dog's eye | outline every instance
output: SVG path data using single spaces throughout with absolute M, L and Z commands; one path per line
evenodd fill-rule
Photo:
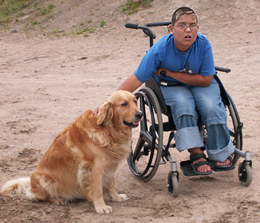
M 135 103 L 137 104 L 137 99 L 135 99 L 134 102 Z
M 125 102 L 120 105 L 122 106 L 127 106 L 128 104 L 129 103 Z

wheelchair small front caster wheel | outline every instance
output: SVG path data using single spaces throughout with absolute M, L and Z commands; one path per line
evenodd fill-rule
M 174 197 L 177 197 L 179 193 L 179 188 L 178 173 L 176 174 L 175 172 L 171 171 L 170 171 L 168 175 L 168 185 L 167 183 L 169 193 Z
M 249 163 L 244 161 L 244 162 L 239 164 L 238 171 L 239 181 L 240 179 L 241 184 L 245 186 L 249 186 L 251 184 L 252 180 L 252 171 L 250 166 Z

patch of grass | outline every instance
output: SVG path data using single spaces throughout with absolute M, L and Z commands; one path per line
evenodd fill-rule
M 87 31 L 87 29 L 85 28 L 81 29 L 80 28 L 77 32 L 77 34 L 81 34 Z
M 31 23 L 33 26 L 41 23 L 37 21 L 32 21 Z
M 123 5 L 122 6 L 122 12 L 126 13 L 128 15 L 133 14 L 137 12 L 138 12 L 139 8 L 140 7 L 147 8 L 151 7 L 151 2 L 154 0 L 143 0 L 139 2 L 133 2 L 133 0 L 127 0 L 127 2 Z
M 71 36 L 75 37 L 77 35 L 81 35 L 82 33 L 84 37 L 88 37 L 90 33 L 94 33 L 96 29 L 94 27 L 90 27 L 84 24 L 85 23 L 80 23 L 80 24 L 76 26 L 77 25 L 73 25 L 73 28 L 76 28 L 76 30 L 74 30 L 71 32 Z
M 58 37 L 63 36 L 67 36 L 67 35 L 64 31 L 59 29 L 60 28 L 55 28 L 57 29 L 54 29 L 50 32 L 47 33 L 49 37 L 50 36 L 54 36 Z
M 19 12 L 18 12 L 17 16 L 20 17 L 27 15 L 23 12 L 21 11 Z
M 94 33 L 95 32 L 95 28 L 94 27 L 91 27 L 87 28 L 87 29 L 83 36 L 86 37 L 90 36 L 89 35 L 89 33 Z
M 38 32 L 53 36 L 68 35 L 72 34 L 72 36 L 81 35 L 86 37 L 93 33 L 101 31 L 103 27 L 107 25 L 108 21 L 105 21 L 102 17 L 96 21 L 89 17 L 86 21 L 82 21 L 72 26 L 72 30 L 68 32 L 68 34 L 57 29 L 48 30 L 48 23 L 55 16 L 58 10 L 54 10 L 54 6 L 55 0 L 0 0 L 0 31 L 7 31 L 11 29 L 15 26 L 19 27 L 19 29 L 28 34 L 32 31 L 35 33 Z M 94 15 L 95 11 L 89 10 L 91 15 Z M 113 18 L 107 18 L 110 19 L 117 20 L 117 16 Z M 47 27 L 41 25 L 46 25 L 47 23 Z M 57 13 L 62 13 L 60 11 Z
M 54 7 L 53 0 L 0 0 L 0 30 L 8 30 L 11 22 L 15 22 L 18 23 L 22 21 L 26 21 L 24 23 L 24 31 L 30 29 L 35 30 L 37 25 L 37 27 L 41 27 L 41 23 L 53 17 L 53 16 L 50 12 L 52 11 Z
M 95 32 L 95 28 L 94 27 L 90 27 L 86 30 L 90 33 L 94 33 Z
M 50 13 L 54 6 L 53 4 L 50 4 L 46 7 L 48 8 L 43 8 L 41 11 L 42 16 L 43 15 L 47 13 Z
M 53 3 L 49 3 L 47 6 L 44 3 L 45 0 L 27 1 L 29 0 L 0 0 L 0 21 L 2 21 L 6 20 L 6 18 L 10 17 L 16 13 L 18 17 L 23 16 L 21 15 L 25 13 L 21 11 L 25 8 L 26 8 L 31 5 L 32 2 L 34 2 L 33 6 L 34 8 L 34 10 L 29 12 L 32 13 L 36 10 L 38 10 L 40 11 L 40 15 L 44 15 L 47 13 L 51 12 L 54 7 L 55 7 Z
M 89 36 L 90 33 L 94 33 L 95 32 L 95 28 L 93 27 L 87 27 L 89 28 L 85 28 L 84 31 L 84 35 L 82 36 L 86 37 Z M 82 33 L 77 33 L 80 34 Z
M 0 20 L 4 20 L 8 17 L 24 8 L 25 7 L 28 0 L 0 0 Z
M 106 22 L 102 19 L 100 22 L 100 26 L 103 27 L 108 23 Z

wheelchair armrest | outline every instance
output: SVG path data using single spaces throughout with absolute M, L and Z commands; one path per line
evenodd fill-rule
M 151 77 L 148 81 L 145 82 L 145 86 L 153 90 L 153 91 L 157 97 L 158 100 L 161 108 L 161 112 L 166 115 L 171 115 L 170 107 L 169 107 L 166 105 L 162 94 L 161 91 L 160 86 L 159 88 L 158 84 L 154 78 L 155 77 Z
M 232 71 L 230 70 L 232 69 L 226 68 L 215 66 L 215 69 L 218 71 L 224 72 L 228 73 Z

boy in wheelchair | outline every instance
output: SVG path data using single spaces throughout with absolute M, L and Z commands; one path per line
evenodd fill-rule
M 142 60 L 139 66 L 133 74 L 121 84 L 118 90 L 126 90 L 132 92 L 153 76 L 160 86 L 166 105 L 170 106 L 174 122 L 176 126 L 177 130 L 175 137 L 176 147 L 180 152 L 187 149 L 190 153 L 190 159 L 192 167 L 195 173 L 201 175 L 206 175 L 212 173 L 211 168 L 207 160 L 205 155 L 201 149 L 204 145 L 197 124 L 199 115 L 207 130 L 208 138 L 206 148 L 209 160 L 216 161 L 215 168 L 229 168 L 232 164 L 231 154 L 233 154 L 235 149 L 231 141 L 227 124 L 227 114 L 223 103 L 221 99 L 219 85 L 213 77 L 216 73 L 211 45 L 207 38 L 199 33 L 198 19 L 194 11 L 187 7 L 181 7 L 174 12 L 172 18 L 172 24 L 169 25 L 170 33 L 162 38 L 150 48 Z M 97 108 L 93 113 L 98 113 Z

